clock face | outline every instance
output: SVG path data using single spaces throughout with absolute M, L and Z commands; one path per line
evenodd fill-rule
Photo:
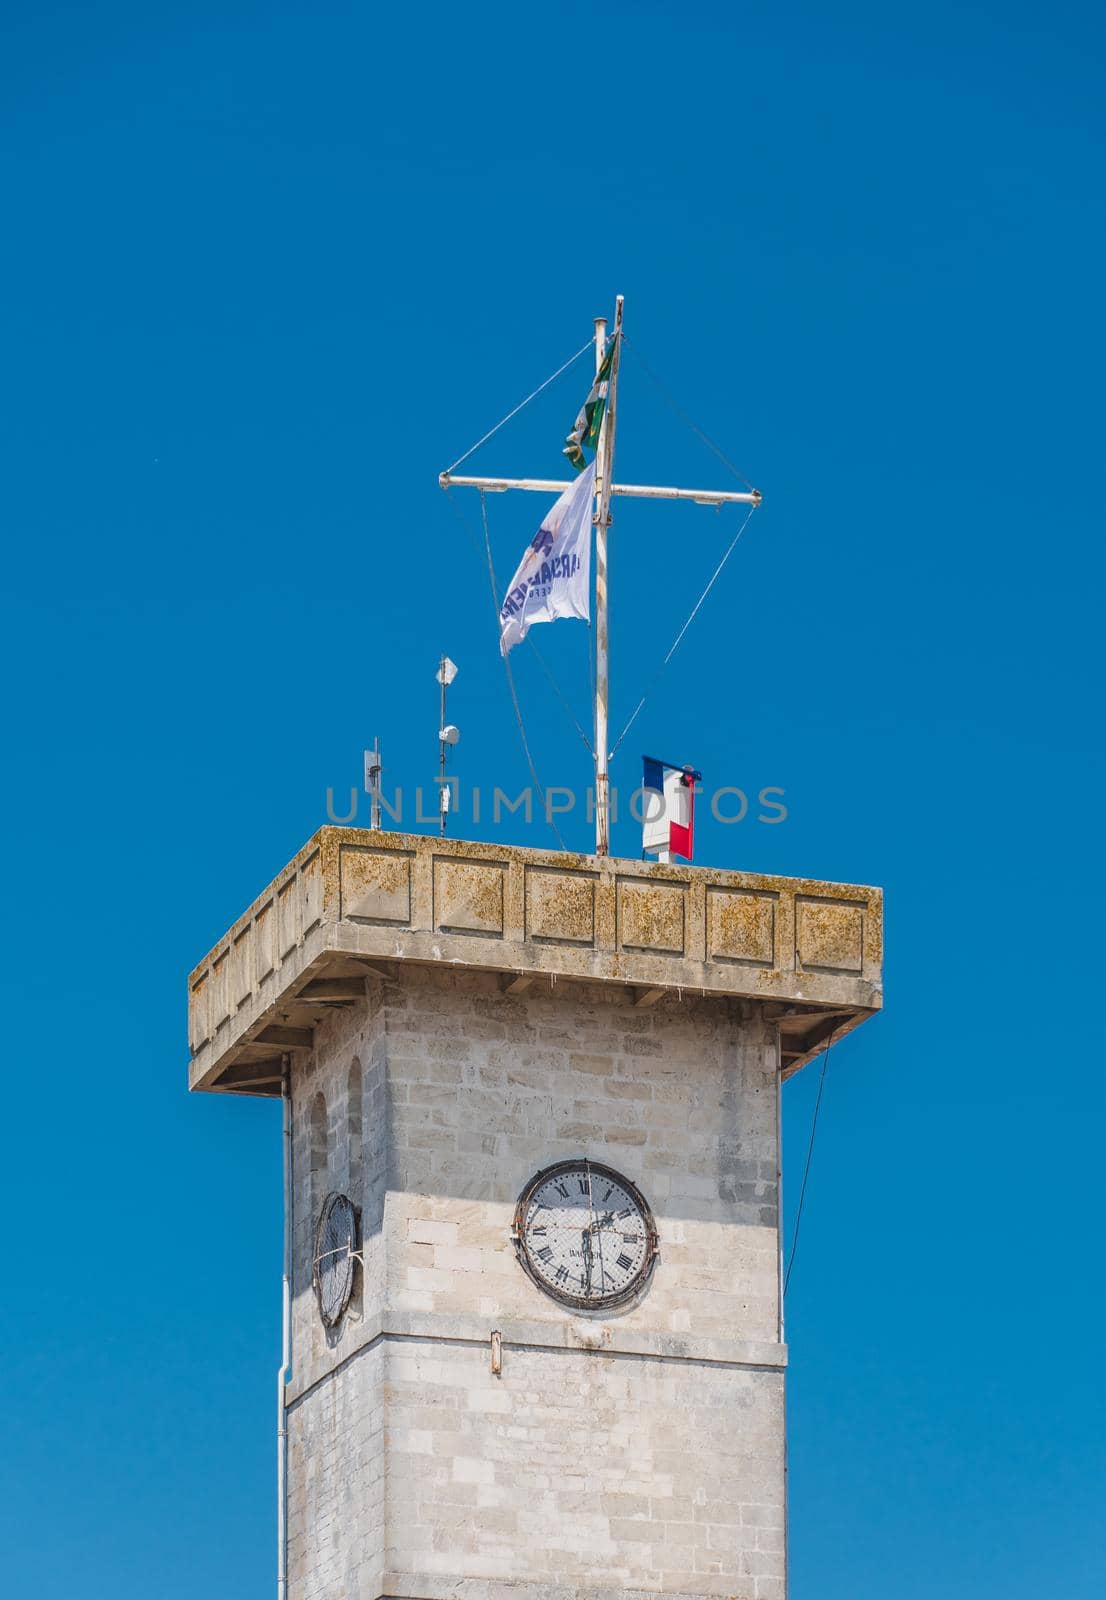
M 581 1159 L 559 1163 L 538 1173 L 525 1187 L 517 1205 L 513 1235 L 521 1264 L 540 1288 L 563 1304 L 579 1308 L 600 1309 L 629 1301 L 643 1288 L 651 1275 L 657 1254 L 657 1232 L 649 1207 L 633 1183 L 604 1165 Z

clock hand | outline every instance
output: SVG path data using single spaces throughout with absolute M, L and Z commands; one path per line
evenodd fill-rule
M 590 1235 L 594 1232 L 599 1240 L 600 1289 L 605 1291 L 605 1275 L 603 1264 L 601 1239 L 595 1213 L 593 1195 L 593 1179 L 590 1162 L 585 1159 L 585 1165 L 588 1181 L 588 1197 L 589 1213 L 588 1246 L 587 1252 L 589 1265 L 588 1286 L 590 1291 L 591 1267 L 592 1254 L 590 1240 Z
M 595 1236 L 598 1243 L 598 1253 L 600 1273 L 600 1285 L 601 1291 L 605 1292 L 606 1287 L 605 1282 L 605 1273 L 602 1249 L 602 1232 L 601 1223 L 597 1222 L 593 1224 L 595 1232 Z
M 586 1271 L 585 1286 L 585 1293 L 590 1293 L 592 1278 L 593 1258 L 590 1234 L 590 1228 L 582 1231 L 583 1251 Z

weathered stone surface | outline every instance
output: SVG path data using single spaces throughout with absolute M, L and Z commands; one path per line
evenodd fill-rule
M 352 921 L 406 926 L 411 921 L 411 855 L 403 849 L 384 854 L 378 850 L 351 845 L 339 856 L 340 917 Z
M 763 1600 L 782 1595 L 784 1350 L 780 1335 L 778 1232 L 778 1050 L 774 1027 L 725 1000 L 695 997 L 642 1012 L 627 989 L 602 984 L 506 996 L 495 973 L 410 965 L 389 981 L 369 977 L 362 1001 L 326 1016 L 293 1067 L 294 1273 L 293 1381 L 290 1390 L 291 1600 L 454 1594 L 583 1600 L 641 1592 Z M 570 1312 L 540 1291 L 517 1263 L 510 1233 L 516 1197 L 536 1169 L 580 1153 L 611 1163 L 639 1186 L 657 1217 L 661 1257 L 644 1298 L 612 1313 Z M 335 1331 L 322 1327 L 311 1286 L 312 1225 L 326 1192 L 347 1191 L 362 1211 L 363 1267 L 350 1311 Z M 491 1373 L 491 1331 L 502 1334 L 502 1373 Z
M 834 1012 L 838 1037 L 881 1006 L 882 900 L 878 889 L 674 865 L 666 866 L 353 829 L 323 828 L 194 970 L 190 979 L 191 1086 L 277 1093 L 280 1066 L 261 1035 L 279 1015 L 299 1026 L 313 1026 L 311 1006 L 299 992 L 320 974 L 357 971 L 356 961 L 440 963 L 551 982 L 600 982 L 668 993 L 695 992 L 790 1005 L 794 1047 L 784 1061 L 788 1073 L 810 1056 L 800 1018 L 805 1013 Z
M 797 958 L 804 971 L 817 971 L 856 974 L 863 972 L 865 947 L 865 905 L 805 895 L 797 898 Z
M 596 936 L 596 880 L 591 874 L 533 867 L 526 867 L 526 935 L 528 939 L 563 944 L 594 945 Z
M 717 961 L 771 967 L 776 960 L 777 894 L 752 890 L 712 886 L 707 889 L 708 955 Z

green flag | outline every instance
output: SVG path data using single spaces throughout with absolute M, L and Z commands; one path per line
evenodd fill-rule
M 585 445 L 593 451 L 597 448 L 600 430 L 607 405 L 610 376 L 616 341 L 612 339 L 584 403 L 569 434 L 563 451 L 577 471 L 581 471 L 587 463 L 583 451 Z

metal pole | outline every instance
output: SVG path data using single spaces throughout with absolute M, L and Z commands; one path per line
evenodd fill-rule
M 606 749 L 608 736 L 607 695 L 608 663 L 607 614 L 606 535 L 601 523 L 601 500 L 605 461 L 606 425 L 604 421 L 597 444 L 594 512 L 596 575 L 596 689 L 595 722 L 596 855 L 606 854 L 609 838 L 606 810 Z M 594 319 L 595 333 L 595 370 L 598 375 L 605 352 L 607 320 L 604 316 Z
M 440 780 L 439 797 L 440 819 L 440 836 L 444 836 L 446 831 L 447 806 L 446 791 L 446 745 L 444 739 L 440 737 Z M 446 726 L 446 693 L 445 654 L 441 653 L 439 667 L 440 693 L 440 714 L 439 729 L 444 730 Z
M 381 753 L 378 739 L 374 739 L 374 745 L 371 751 L 366 752 L 366 785 L 370 794 L 370 828 L 379 832 L 381 825 L 380 791 L 381 787 Z
M 608 754 L 609 650 L 607 535 L 610 523 L 610 483 L 613 476 L 617 388 L 624 297 L 618 295 L 616 302 L 613 355 L 608 390 L 607 404 L 597 452 L 596 487 L 597 491 L 596 528 L 596 696 L 595 721 L 596 801 L 596 854 L 603 857 L 609 853 L 609 758 Z M 605 351 L 606 319 L 596 319 L 596 364 L 599 371 Z
M 778 1345 L 783 1346 L 786 1341 L 784 1294 L 785 1278 L 783 1220 L 782 1087 L 782 1048 L 780 1028 L 777 1022 L 770 1030 L 774 1035 L 773 1042 L 776 1099 L 775 1114 L 775 1140 L 777 1179 L 777 1288 Z M 786 1431 L 786 1395 L 784 1395 L 785 1424 L 784 1441 L 784 1549 L 783 1553 L 784 1583 L 786 1594 L 790 1567 L 790 1558 L 787 1508 L 790 1490 L 790 1473 Z M 761 1007 L 760 1016 L 763 1025 L 764 1015 Z
M 707 489 L 687 489 L 666 486 L 628 485 L 611 482 L 610 495 L 617 496 L 688 501 L 708 507 L 715 507 L 733 503 L 760 506 L 763 498 L 759 490 L 736 492 Z M 559 495 L 571 486 L 570 480 L 494 478 L 443 473 L 439 478 L 440 487 L 479 487 L 489 494 L 517 490 Z
M 282 1357 L 278 1380 L 278 1600 L 286 1600 L 288 1588 L 288 1444 L 286 1399 L 291 1366 L 291 1284 L 293 1221 L 292 1136 L 292 1114 L 290 1057 L 287 1053 L 282 1056 L 281 1094 L 282 1098 L 282 1146 L 284 1217 L 282 1298 Z

